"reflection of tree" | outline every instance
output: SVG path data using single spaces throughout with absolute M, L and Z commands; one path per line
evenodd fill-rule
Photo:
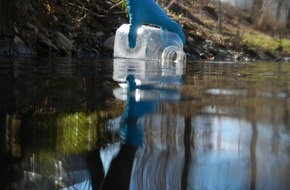
M 257 175 L 257 159 L 256 155 L 257 143 L 258 134 L 257 125 L 255 120 L 254 119 L 251 123 L 252 129 L 252 137 L 250 147 L 251 166 L 251 172 L 250 185 L 250 189 L 252 190 L 256 189 Z
M 272 124 L 273 133 L 272 140 L 272 152 L 273 154 L 277 154 L 278 149 L 277 149 L 279 145 L 279 125 L 276 120 L 278 116 L 276 110 L 280 106 L 278 106 L 273 102 L 272 104 L 271 102 L 270 108 L 269 110 L 271 115 L 270 116 L 270 120 Z M 279 90 L 278 92 L 276 86 L 271 86 L 270 90 L 271 95 L 274 99 L 278 98 Z M 280 74 L 281 76 L 281 65 L 279 64 L 276 71 L 277 73 L 277 77 L 276 81 L 280 83 L 281 81 Z
M 191 145 L 192 147 L 191 139 L 192 135 L 194 138 L 194 134 L 191 129 L 192 129 L 191 122 L 191 117 L 187 116 L 189 117 L 185 117 L 185 123 L 184 137 L 184 163 L 182 175 L 181 184 L 181 189 L 187 189 L 188 183 L 189 174 L 191 162 L 192 155 L 191 154 Z
M 284 84 L 281 89 L 280 91 L 288 95 L 289 97 L 290 93 L 290 89 L 287 85 L 290 79 L 290 77 L 283 78 L 285 77 L 285 75 L 282 79 L 281 77 L 285 71 L 289 69 L 288 67 L 282 66 L 282 64 L 279 64 L 278 66 L 277 73 L 277 77 L 278 75 L 277 82 L 278 80 L 280 84 Z M 290 124 L 289 111 L 290 106 L 289 103 L 283 103 L 282 107 L 282 111 L 283 115 L 281 117 L 282 123 L 284 123 L 286 127 L 286 131 L 287 129 L 290 133 L 290 127 L 289 129 Z M 290 8 L 289 10 L 289 19 L 290 17 Z M 290 20 L 289 21 L 290 23 Z

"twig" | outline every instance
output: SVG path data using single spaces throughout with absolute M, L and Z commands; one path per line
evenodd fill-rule
M 78 8 L 89 12 L 94 15 L 98 17 L 107 17 L 104 15 L 99 15 L 95 13 L 89 9 L 85 7 L 80 7 L 82 6 L 75 5 L 71 3 L 65 3 L 65 4 L 75 8 Z
M 111 7 L 109 8 L 111 9 L 116 8 L 114 7 L 118 6 L 123 3 L 123 0 L 120 0 L 120 1 Z

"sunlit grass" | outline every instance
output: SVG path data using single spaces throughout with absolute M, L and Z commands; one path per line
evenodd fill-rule
M 127 9 L 126 0 L 114 0 L 114 1 L 116 4 L 112 7 L 110 8 L 116 7 L 114 6 L 118 6 L 121 10 L 126 11 Z
M 287 54 L 290 54 L 290 40 L 283 38 L 285 39 L 278 39 L 259 32 L 252 32 L 250 33 L 245 33 L 243 36 L 243 41 L 250 45 L 251 46 L 255 46 L 253 47 L 259 48 L 265 51 L 275 51 L 279 46 L 283 47 L 283 51 Z

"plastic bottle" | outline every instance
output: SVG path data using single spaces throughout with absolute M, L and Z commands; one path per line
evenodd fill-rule
M 183 77 L 185 70 L 186 63 L 182 61 L 178 61 L 174 62 L 170 61 L 166 61 L 162 62 L 158 61 L 142 60 L 134 59 L 114 58 L 113 67 L 113 80 L 119 83 L 120 88 L 116 88 L 112 91 L 115 97 L 120 100 L 126 100 L 128 97 L 127 91 L 128 87 L 128 83 L 131 87 L 134 86 L 138 90 L 130 95 L 135 96 L 137 101 L 157 100 L 160 101 L 179 101 L 181 96 L 180 93 L 180 88 L 183 81 Z
M 186 61 L 186 56 L 183 50 L 183 44 L 181 38 L 175 33 L 162 30 L 158 28 L 143 25 L 138 29 L 137 34 L 136 47 L 132 49 L 128 46 L 128 42 L 129 24 L 124 24 L 118 28 L 116 32 L 115 38 L 114 49 L 114 57 L 121 58 L 128 58 L 146 60 L 158 60 L 181 61 Z

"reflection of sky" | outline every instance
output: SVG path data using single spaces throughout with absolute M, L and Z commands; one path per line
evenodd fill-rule
M 251 135 L 252 132 L 249 123 L 242 120 L 239 120 L 227 117 L 212 117 L 200 116 L 193 120 L 192 124 L 195 132 L 196 145 L 195 146 L 197 150 L 202 152 L 207 151 L 205 147 L 210 147 L 209 151 L 216 152 L 223 152 L 227 151 L 230 152 L 234 152 L 238 154 L 242 154 L 250 145 Z
M 228 104 L 223 105 L 213 105 L 202 107 L 201 114 L 186 118 L 182 115 L 175 115 L 162 112 L 145 114 L 139 119 L 144 135 L 144 145 L 136 151 L 130 184 L 130 189 L 148 189 L 152 190 L 173 189 L 207 189 L 212 190 L 221 189 L 249 189 L 253 187 L 257 189 L 283 189 L 290 186 L 290 182 L 287 178 L 290 167 L 289 153 L 290 147 L 289 135 L 284 127 L 277 123 L 273 128 L 273 122 L 265 122 L 256 117 L 256 121 L 250 121 L 240 118 L 247 114 L 247 107 Z M 124 66 L 124 62 L 115 60 L 115 68 L 123 68 L 114 70 L 114 80 L 124 82 L 125 75 L 132 74 L 139 80 L 143 80 L 143 84 L 155 84 L 155 89 L 137 90 L 133 92 L 136 102 L 152 101 L 155 99 L 157 104 L 174 100 L 178 101 L 182 99 L 181 95 L 173 99 L 174 95 L 179 95 L 179 88 L 175 88 L 177 93 L 166 93 L 166 88 L 171 84 L 181 85 L 181 74 L 168 64 L 165 68 L 158 65 L 146 66 L 146 62 L 129 63 L 129 69 Z M 251 95 L 247 90 L 210 88 L 204 92 L 211 96 L 236 97 L 246 98 Z M 114 94 L 119 99 L 126 100 L 128 95 L 125 90 L 115 89 Z M 261 103 L 259 109 L 266 111 Z M 258 93 L 259 98 L 268 98 Z M 154 68 L 155 72 L 151 72 L 149 68 Z M 147 72 L 140 72 L 140 67 L 142 71 L 147 70 Z M 133 108 L 138 110 L 137 106 Z
M 185 158 L 185 148 L 189 145 L 184 145 L 184 130 L 186 126 L 183 122 L 184 118 L 181 116 L 172 117 L 161 115 L 153 115 L 144 119 L 145 146 L 137 151 L 132 174 L 131 185 L 131 189 L 180 189 L 184 172 L 185 160 L 190 161 L 187 165 L 188 169 L 186 176 L 188 189 L 249 189 L 251 184 L 251 179 L 255 179 L 256 189 L 276 189 L 282 187 L 289 187 L 290 183 L 287 178 L 290 167 L 289 153 L 290 141 L 289 135 L 279 131 L 277 135 L 271 126 L 267 126 L 259 123 L 255 124 L 239 119 L 229 117 L 215 116 L 198 116 L 191 119 L 190 155 L 189 158 Z M 250 151 L 253 147 L 254 153 Z
M 190 168 L 189 180 L 189 186 L 195 189 L 248 189 L 248 182 L 250 171 L 250 159 L 249 161 L 250 153 L 248 149 L 250 145 L 252 130 L 251 132 L 250 124 L 246 122 L 224 117 L 204 117 L 197 117 L 193 123 L 193 127 L 196 132 L 196 144 L 197 142 L 196 150 L 193 150 L 196 154 L 193 159 Z

